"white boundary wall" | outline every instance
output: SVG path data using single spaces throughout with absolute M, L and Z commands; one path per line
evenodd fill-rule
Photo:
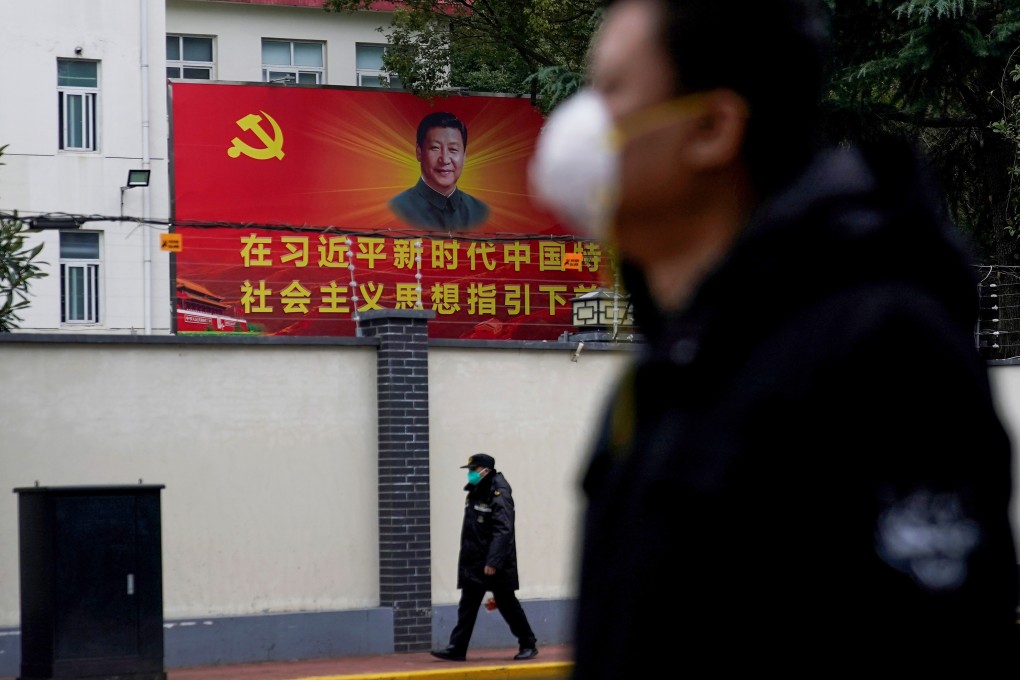
M 164 613 L 166 619 L 354 609 L 379 606 L 376 486 L 376 348 L 371 345 L 246 344 L 198 344 L 159 338 L 85 343 L 20 341 L 0 344 L 0 627 L 19 626 L 17 487 L 92 484 L 166 484 L 162 494 Z M 568 350 L 433 347 L 429 359 L 433 604 L 456 603 L 455 566 L 463 504 L 464 462 L 473 451 L 490 452 L 513 485 L 518 509 L 518 546 L 523 599 L 572 598 L 579 476 L 594 419 L 610 383 L 628 353 L 586 350 L 576 363 Z
M 0 344 L 0 509 L 0 628 L 19 626 L 17 503 L 16 487 L 88 484 L 163 484 L 164 615 L 167 619 L 367 608 L 379 605 L 376 488 L 376 349 L 373 345 L 257 344 L 198 344 L 153 338 L 154 342 L 36 342 L 20 339 Z M 515 489 L 522 599 L 570 599 L 574 594 L 580 476 L 594 423 L 608 388 L 627 359 L 628 352 L 585 351 L 576 363 L 567 349 L 430 347 L 430 439 L 433 601 L 436 606 L 456 603 L 455 565 L 463 498 L 464 460 L 475 451 L 490 452 Z M 989 368 L 1002 419 L 1020 450 L 1020 365 L 1000 364 Z M 1014 526 L 1020 522 L 1014 499 Z
M 1017 548 L 1020 553 L 1020 364 L 1016 363 L 993 362 L 989 369 L 991 383 L 999 414 L 1012 440 L 1013 448 L 1013 468 L 1014 490 L 1012 518 L 1015 536 L 1017 535 Z

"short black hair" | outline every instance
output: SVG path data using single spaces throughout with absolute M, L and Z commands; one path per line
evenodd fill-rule
M 464 148 L 466 150 L 468 137 L 466 125 L 452 113 L 440 111 L 427 114 L 420 122 L 417 130 L 416 143 L 418 147 L 422 146 L 426 137 L 428 130 L 437 127 L 442 127 L 456 129 L 461 132 Z
M 830 49 L 829 10 L 822 2 L 814 0 L 656 0 L 664 10 L 662 37 L 676 71 L 676 94 L 728 87 L 744 97 L 751 112 L 743 150 L 752 178 L 760 192 L 768 194 L 787 182 L 804 165 L 820 138 L 819 125 L 820 104 L 828 73 Z

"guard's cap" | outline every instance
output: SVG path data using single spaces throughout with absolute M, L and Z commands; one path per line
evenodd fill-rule
M 470 456 L 466 465 L 460 467 L 463 468 L 478 467 L 483 468 L 494 469 L 495 465 L 495 461 L 493 457 L 487 454 L 481 453 L 477 453 Z

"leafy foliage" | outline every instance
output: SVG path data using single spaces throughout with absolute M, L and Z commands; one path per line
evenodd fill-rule
M 1013 238 L 1020 236 L 1020 193 L 1017 183 L 1020 178 L 1020 90 L 1017 86 L 1020 82 L 1020 65 L 1014 65 L 1011 71 L 1004 75 L 1004 83 L 1007 78 L 1014 86 L 1010 88 L 1001 88 L 999 92 L 993 91 L 992 96 L 997 98 L 1002 107 L 1002 118 L 990 124 L 992 131 L 1000 135 L 1012 146 L 1013 152 L 1012 162 L 1007 166 L 1009 177 L 1009 189 L 1004 203 L 1006 229 Z M 1011 61 L 1020 51 L 1020 46 L 1011 57 Z
M 25 247 L 25 225 L 14 214 L 13 219 L 0 215 L 0 332 L 11 332 L 22 319 L 18 313 L 29 305 L 28 292 L 31 279 L 48 276 L 38 267 L 47 263 L 34 261 L 43 249 L 43 243 L 29 249 Z M 0 157 L 8 146 L 3 144 L 0 148 Z
M 1020 258 L 1015 231 L 1008 223 L 1015 212 L 1015 200 L 1010 200 L 1011 168 L 1016 165 L 1017 144 L 992 125 L 1005 119 L 1003 102 L 1012 102 L 1018 85 L 1004 81 L 1008 61 L 1020 40 L 1020 5 L 1011 0 L 909 0 L 893 4 L 879 0 L 851 1 L 828 0 L 833 10 L 834 51 L 833 74 L 826 118 L 830 135 L 841 141 L 878 141 L 891 136 L 910 139 L 926 154 L 946 192 L 948 208 L 958 227 L 968 235 L 982 261 L 1015 265 Z
M 527 65 L 511 50 L 502 46 L 478 44 L 472 49 L 452 49 L 450 53 L 450 86 L 473 92 L 492 92 L 519 95 L 529 94 L 530 90 L 527 85 L 527 79 L 530 75 Z
M 573 90 L 563 86 L 580 82 L 591 37 L 601 17 L 601 0 L 406 0 L 395 12 L 386 38 L 390 46 L 384 58 L 384 67 L 399 76 L 404 87 L 423 98 L 449 95 L 451 91 L 463 90 L 531 95 L 538 106 L 547 111 Z M 351 12 L 368 9 L 372 0 L 324 0 L 326 12 Z M 574 75 L 564 80 L 560 72 Z
M 549 111 L 557 104 L 576 92 L 582 85 L 584 81 L 583 74 L 563 66 L 554 65 L 541 68 L 527 77 L 526 82 L 535 84 L 537 91 L 542 93 L 542 100 L 545 104 L 544 110 Z

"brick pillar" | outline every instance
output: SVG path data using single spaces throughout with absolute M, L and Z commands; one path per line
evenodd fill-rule
M 362 315 L 359 321 L 362 335 L 380 339 L 377 360 L 379 569 L 381 606 L 392 606 L 394 619 L 394 647 L 396 652 L 424 651 L 431 648 L 432 631 L 429 440 L 429 399 L 427 327 L 435 312 L 422 310 L 376 310 Z

